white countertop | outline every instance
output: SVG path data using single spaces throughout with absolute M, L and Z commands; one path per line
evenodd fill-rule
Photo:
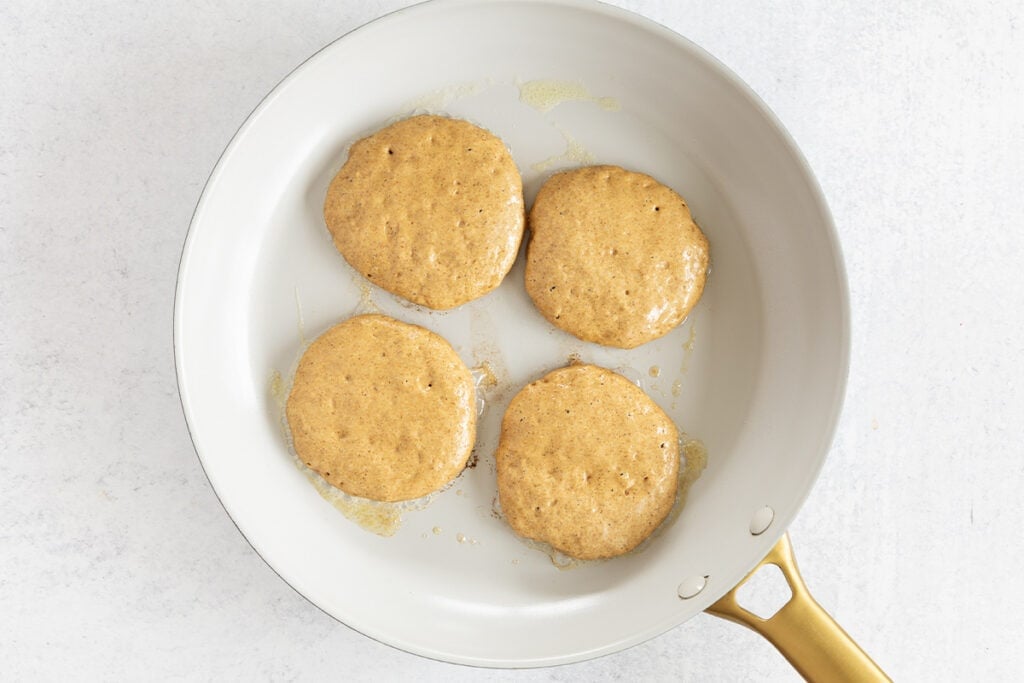
M 252 551 L 219 504 L 196 458 L 178 402 L 171 345 L 171 312 L 179 254 L 195 203 L 223 147 L 262 96 L 308 55 L 345 32 L 407 3 L 389 0 L 342 3 L 226 2 L 184 10 L 175 3 L 34 3 L 22 0 L 0 7 L 0 434 L 0 679 L 86 679 L 393 680 L 797 680 L 797 675 L 766 642 L 742 628 L 704 615 L 631 650 L 581 664 L 522 672 L 479 670 L 422 659 L 370 640 L 327 616 L 292 590 Z M 816 172 L 834 214 L 848 266 L 853 322 L 852 362 L 846 403 L 833 448 L 819 481 L 791 530 L 804 576 L 819 601 L 895 680 L 1015 680 L 1024 672 L 1021 569 L 1024 565 L 1024 360 L 1024 12 L 1018 2 L 697 2 L 616 2 L 669 26 L 706 48 L 754 88 L 788 127 Z

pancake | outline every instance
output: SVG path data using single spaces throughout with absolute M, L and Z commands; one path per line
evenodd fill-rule
M 644 541 L 665 518 L 674 504 L 679 466 L 678 431 L 669 417 L 641 389 L 619 374 L 597 366 L 580 364 L 558 369 L 523 388 L 511 402 L 503 418 L 496 458 L 499 496 L 503 515 L 518 535 L 546 543 L 565 554 L 578 559 L 608 558 L 626 553 Z
M 362 275 L 389 292 L 431 309 L 449 309 L 468 302 L 497 288 L 514 263 L 522 239 L 525 220 L 521 176 L 504 143 L 491 133 L 466 121 L 431 115 L 422 115 L 399 121 L 351 145 L 347 160 L 329 186 L 324 205 L 324 219 L 339 252 Z
M 530 213 L 531 240 L 528 245 L 525 286 L 535 306 L 552 324 L 584 340 L 621 348 L 632 348 L 665 335 L 683 321 L 702 295 L 709 262 L 709 242 L 692 218 L 687 204 L 677 193 L 649 176 L 613 166 L 592 166 L 555 174 L 541 187 Z
M 476 424 L 475 386 L 469 370 L 445 339 L 426 329 L 377 314 L 355 316 L 327 330 L 310 345 L 300 360 L 286 406 L 286 414 L 297 456 L 332 485 L 354 496 L 389 502 L 418 498 L 444 486 L 462 471 L 474 446 Z

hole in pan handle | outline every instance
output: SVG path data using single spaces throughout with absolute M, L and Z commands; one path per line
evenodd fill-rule
M 811 596 L 799 572 L 787 532 L 767 555 L 740 583 L 707 609 L 708 613 L 746 626 L 771 642 L 806 680 L 814 682 L 869 682 L 892 681 Z M 791 599 L 770 618 L 763 619 L 740 606 L 736 598 L 737 590 L 766 564 L 773 564 L 780 569 L 792 592 Z

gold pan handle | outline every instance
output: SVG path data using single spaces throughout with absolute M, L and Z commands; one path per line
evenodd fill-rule
M 761 562 L 734 588 L 706 610 L 710 614 L 747 626 L 771 642 L 805 679 L 814 683 L 892 681 L 811 596 L 799 572 L 787 532 Z M 770 618 L 764 619 L 741 607 L 736 598 L 737 590 L 766 564 L 774 564 L 781 570 L 792 592 L 790 600 Z

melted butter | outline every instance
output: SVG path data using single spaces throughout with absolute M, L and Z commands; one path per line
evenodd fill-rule
M 430 91 L 419 97 L 406 103 L 403 108 L 412 112 L 419 113 L 425 112 L 430 113 L 438 113 L 454 102 L 469 96 L 479 94 L 491 85 L 490 81 L 471 82 L 456 84 Z
M 573 101 L 592 102 L 605 111 L 617 111 L 621 110 L 621 103 L 614 97 L 596 97 L 580 82 L 552 80 L 543 79 L 519 83 L 520 101 L 542 112 L 546 112 L 563 103 Z
M 298 469 L 303 472 L 320 496 L 346 517 L 368 531 L 384 537 L 393 536 L 400 528 L 403 520 L 402 512 L 419 509 L 426 506 L 429 496 L 422 499 L 397 503 L 388 503 L 351 496 L 331 485 L 316 472 L 300 461 L 292 451 L 293 461 Z
M 402 519 L 401 512 L 392 504 L 380 503 L 373 501 L 353 499 L 346 499 L 333 496 L 331 492 L 325 491 L 317 485 L 317 491 L 347 518 L 355 522 L 365 529 L 381 536 L 388 537 L 393 536 L 401 526 Z
M 691 322 L 689 328 L 687 340 L 683 343 L 682 348 L 683 351 L 680 366 L 679 375 L 672 385 L 671 389 L 671 393 L 674 398 L 678 398 L 682 392 L 682 378 L 687 374 L 694 349 L 696 341 L 696 330 L 695 323 Z M 676 402 L 673 402 L 672 409 L 676 409 Z
M 495 341 L 495 327 L 487 310 L 479 307 L 473 307 L 470 319 L 471 352 L 476 365 L 470 369 L 476 386 L 478 399 L 482 397 L 487 402 L 500 401 L 505 392 L 510 389 L 509 375 L 502 350 Z M 481 450 L 494 449 L 481 444 Z
M 456 534 L 456 538 L 457 542 L 461 544 L 478 545 L 480 544 L 479 540 L 470 537 L 461 532 Z
M 470 369 L 470 371 L 476 391 L 476 399 L 477 417 L 482 416 L 486 408 L 488 390 L 495 388 L 498 384 L 498 378 L 491 364 L 487 360 Z
M 660 367 L 656 365 L 652 365 L 649 369 L 648 373 L 652 378 L 656 378 L 660 376 L 661 371 Z
M 384 537 L 392 537 L 400 528 L 403 521 L 403 513 L 425 509 L 438 491 L 419 499 L 393 503 L 377 501 L 352 496 L 331 485 L 316 472 L 300 461 L 296 455 L 292 453 L 295 466 L 302 471 L 321 497 L 328 502 L 346 517 L 368 531 Z M 440 527 L 435 527 L 435 534 L 440 534 Z
M 397 503 L 385 503 L 351 496 L 332 486 L 313 470 L 300 461 L 293 453 L 293 458 L 297 468 L 301 470 L 323 499 L 327 501 L 347 518 L 367 530 L 384 537 L 393 536 L 401 526 L 402 518 L 402 506 Z
M 384 537 L 392 536 L 400 529 L 403 519 L 403 513 L 426 508 L 438 491 L 418 499 L 393 503 L 377 501 L 352 496 L 331 485 L 314 470 L 301 461 L 294 449 L 285 411 L 289 389 L 280 372 L 272 370 L 267 389 L 279 407 L 281 428 L 287 444 L 287 448 L 294 464 L 306 477 L 320 496 L 346 517 L 368 531 Z M 434 534 L 441 534 L 440 527 L 434 527 Z
M 268 392 L 276 405 L 278 412 L 278 425 L 286 442 L 291 448 L 290 434 L 285 412 L 288 394 L 290 388 L 284 380 L 280 372 L 275 369 L 271 373 L 268 384 Z
M 297 285 L 294 289 L 294 296 L 296 309 L 297 323 L 297 329 L 300 341 L 303 347 L 307 346 L 308 342 L 305 333 L 304 324 L 304 320 L 301 301 Z
M 697 439 L 691 439 L 684 434 L 681 439 L 684 462 L 679 475 L 676 503 L 670 516 L 670 520 L 678 517 L 684 506 L 690 489 L 707 467 L 708 455 L 707 449 L 704 443 Z
M 547 555 L 553 566 L 562 571 L 575 569 L 585 565 L 596 564 L 607 561 L 603 559 L 587 560 L 580 560 L 564 554 L 546 543 L 530 539 L 520 538 L 518 539 L 528 547 L 541 552 Z
M 684 509 L 690 488 L 699 478 L 706 468 L 708 457 L 707 448 L 701 440 L 691 438 L 682 432 L 679 438 L 681 462 L 677 480 L 677 490 L 675 499 L 672 507 L 665 519 L 652 534 L 631 552 L 640 552 L 648 546 L 652 540 L 658 537 L 678 519 Z
M 683 345 L 683 352 L 680 370 L 680 374 L 686 374 L 688 370 L 689 364 L 695 347 L 696 339 L 696 334 L 695 323 L 691 322 L 687 339 Z
M 489 361 L 484 361 L 477 366 L 470 369 L 478 388 L 492 388 L 498 386 L 498 377 L 493 367 Z
M 284 409 L 286 402 L 286 395 L 284 382 L 280 372 L 275 369 L 271 373 L 268 387 L 270 395 L 273 397 L 279 408 Z
M 373 298 L 370 286 L 367 282 L 359 282 L 360 296 L 359 304 L 357 310 L 358 313 L 380 313 L 381 310 Z
M 589 165 L 594 163 L 596 159 L 594 155 L 586 149 L 570 135 L 566 131 L 559 129 L 566 143 L 566 149 L 561 154 L 553 156 L 531 165 L 531 169 L 536 172 L 542 172 L 562 163 L 584 165 Z

